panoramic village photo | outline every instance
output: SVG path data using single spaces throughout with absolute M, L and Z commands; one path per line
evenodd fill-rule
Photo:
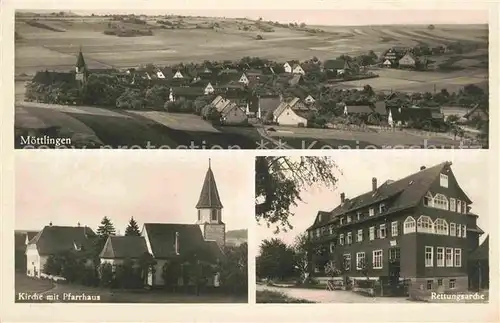
M 402 10 L 396 14 L 392 11 L 334 10 L 212 10 L 186 12 L 150 11 L 49 11 L 31 10 L 15 11 L 15 148 L 63 148 L 225 149 L 424 148 L 488 148 L 489 124 L 489 91 L 488 12 L 484 10 Z
M 384 152 L 384 162 L 378 158 L 381 152 L 370 152 L 371 156 L 365 154 L 345 153 L 337 157 L 292 157 L 282 156 L 256 157 L 256 211 L 258 251 L 256 261 L 257 303 L 405 303 L 418 302 L 441 303 L 487 303 L 489 299 L 489 238 L 492 214 L 488 193 L 489 172 L 483 165 L 488 158 L 484 151 L 460 151 L 452 157 L 442 151 L 427 152 L 417 160 L 410 154 L 399 151 L 397 155 Z
M 246 303 L 248 299 L 247 222 L 253 217 L 241 208 L 252 195 L 252 184 L 247 175 L 253 168 L 253 162 L 236 157 L 201 157 L 196 159 L 160 154 L 129 154 L 125 151 L 105 155 L 89 153 L 73 155 L 61 151 L 49 154 L 29 153 L 16 155 L 15 282 L 15 301 L 32 303 L 41 302 L 162 303 Z

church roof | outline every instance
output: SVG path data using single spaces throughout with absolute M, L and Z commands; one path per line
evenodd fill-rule
M 204 208 L 215 208 L 219 209 L 223 208 L 219 195 L 213 172 L 212 172 L 210 164 L 205 177 L 205 178 L 198 202 L 196 206 L 197 209 Z
M 135 259 L 139 258 L 148 252 L 146 244 L 145 238 L 140 236 L 109 236 L 101 252 L 100 257 L 106 259 L 113 259 L 118 258 L 122 259 L 126 258 Z
M 77 67 L 81 68 L 82 67 L 86 67 L 85 61 L 81 50 L 80 51 L 78 55 L 76 66 Z

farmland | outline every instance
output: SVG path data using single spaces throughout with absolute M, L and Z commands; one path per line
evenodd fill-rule
M 177 18 L 149 17 L 146 26 L 152 30 L 153 36 L 131 37 L 120 37 L 103 33 L 113 21 L 108 17 L 90 17 L 36 18 L 48 28 L 36 27 L 27 23 L 30 19 L 23 17 L 16 19 L 16 36 L 20 39 L 16 41 L 15 58 L 16 74 L 32 75 L 37 71 L 44 69 L 66 71 L 73 68 L 79 47 L 83 49 L 89 68 L 129 68 L 149 63 L 165 65 L 183 62 L 202 62 L 206 60 L 235 60 L 245 56 L 266 58 L 277 61 L 284 61 L 292 59 L 305 60 L 315 56 L 322 60 L 331 59 L 343 54 L 356 55 L 373 50 L 377 55 L 393 46 L 412 46 L 423 44 L 430 46 L 444 45 L 457 41 L 478 43 L 483 47 L 471 53 L 438 57 L 440 61 L 452 60 L 463 68 L 454 72 L 431 75 L 432 83 L 441 88 L 447 85 L 457 87 L 465 83 L 483 83 L 487 78 L 487 44 L 488 30 L 487 26 L 438 25 L 432 30 L 420 25 L 390 26 L 316 26 L 305 28 L 296 28 L 242 19 L 190 17 Z M 422 78 L 427 79 L 427 75 L 419 76 L 413 73 L 406 75 L 392 75 L 393 71 L 385 71 L 380 78 L 362 82 L 373 82 L 373 88 L 391 88 L 419 90 L 424 87 Z M 167 30 L 164 25 L 157 23 L 161 19 L 177 27 Z M 345 86 L 360 86 L 356 82 Z M 258 35 L 262 36 L 263 40 L 255 40 Z M 414 82 L 415 77 L 421 79 Z

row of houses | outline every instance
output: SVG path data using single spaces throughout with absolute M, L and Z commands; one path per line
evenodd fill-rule
M 383 59 L 382 66 L 389 68 L 399 67 L 400 68 L 408 68 L 413 69 L 419 67 L 426 68 L 429 62 L 427 57 L 418 57 L 410 52 L 409 50 L 400 48 L 391 48 L 384 54 Z

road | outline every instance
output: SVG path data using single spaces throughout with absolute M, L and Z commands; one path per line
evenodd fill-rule
M 269 290 L 283 293 L 292 298 L 303 299 L 319 303 L 409 303 L 412 302 L 403 297 L 369 297 L 360 295 L 350 291 L 330 291 L 319 289 L 291 288 L 287 288 L 273 287 L 261 285 L 257 285 L 257 291 Z

